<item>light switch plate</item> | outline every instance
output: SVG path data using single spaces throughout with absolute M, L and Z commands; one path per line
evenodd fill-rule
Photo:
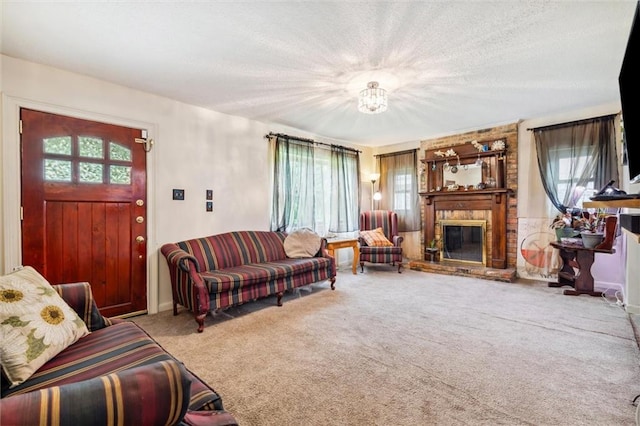
M 184 200 L 184 189 L 173 189 L 172 194 L 173 192 L 173 200 Z
M 213 203 L 211 201 L 207 201 L 206 204 L 206 211 L 208 212 L 212 212 L 213 210 Z

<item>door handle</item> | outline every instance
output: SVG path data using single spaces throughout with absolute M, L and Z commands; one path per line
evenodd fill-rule
M 143 236 L 138 236 L 136 237 L 136 241 L 139 245 L 140 244 L 144 243 L 145 239 Z

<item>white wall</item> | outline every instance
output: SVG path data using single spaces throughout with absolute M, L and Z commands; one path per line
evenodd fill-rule
M 54 113 L 138 128 L 147 129 L 155 144 L 148 158 L 148 238 L 149 312 L 171 308 L 171 294 L 168 270 L 159 250 L 163 243 L 240 229 L 268 230 L 270 219 L 271 174 L 268 159 L 268 142 L 263 136 L 271 131 L 306 137 L 315 137 L 298 130 L 259 122 L 219 113 L 107 82 L 49 67 L 0 55 L 1 65 L 0 88 L 2 92 L 2 139 L 0 150 L 3 169 L 0 178 L 1 198 L 0 234 L 3 238 L 0 273 L 4 274 L 20 264 L 20 186 L 18 117 L 19 107 L 26 107 Z M 213 189 L 214 211 L 210 213 L 205 210 L 205 189 Z M 172 201 L 172 188 L 185 189 L 185 201 Z

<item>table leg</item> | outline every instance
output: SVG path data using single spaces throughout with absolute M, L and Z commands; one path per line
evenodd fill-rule
M 562 294 L 569 295 L 573 295 L 588 294 L 592 296 L 602 296 L 602 292 L 598 291 L 594 291 L 594 279 L 591 273 L 591 268 L 594 261 L 594 252 L 586 250 L 579 250 L 576 257 L 579 269 L 575 279 L 574 286 L 575 290 L 565 290 Z
M 575 261 L 576 252 L 562 249 L 559 249 L 559 254 L 562 260 L 562 269 L 558 273 L 558 282 L 552 282 L 548 283 L 548 287 L 559 287 L 567 285 L 573 287 L 575 280 L 575 273 L 573 269 L 572 265 L 577 265 Z
M 359 259 L 359 255 L 360 253 L 358 243 L 356 242 L 353 246 L 353 256 L 352 269 L 352 273 L 357 275 L 357 266 Z

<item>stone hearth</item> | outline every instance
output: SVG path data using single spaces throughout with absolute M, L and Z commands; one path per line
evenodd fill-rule
M 460 264 L 446 262 L 434 262 L 419 260 L 411 260 L 408 265 L 410 269 L 418 271 L 449 275 L 466 276 L 478 278 L 488 279 L 505 282 L 514 282 L 516 279 L 516 272 L 515 268 L 511 268 L 499 269 L 480 266 Z

